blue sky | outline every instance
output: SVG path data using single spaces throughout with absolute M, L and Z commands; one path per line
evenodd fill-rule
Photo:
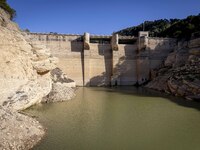
M 141 23 L 146 20 L 153 20 L 167 18 L 184 18 L 189 15 L 196 15 L 200 13 L 200 0 L 7 0 L 10 5 L 17 11 L 17 16 L 15 20 L 23 30 L 27 28 L 33 32 L 51 32 L 66 33 L 83 34 L 84 32 L 88 32 L 94 34 L 110 34 L 115 31 L 132 26 L 137 25 Z

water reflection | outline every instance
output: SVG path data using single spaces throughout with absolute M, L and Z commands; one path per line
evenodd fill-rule
M 132 87 L 124 87 L 122 88 L 78 88 L 76 99 L 63 103 L 49 104 L 40 106 L 36 106 L 28 110 L 27 113 L 38 116 L 38 118 L 48 129 L 47 137 L 34 149 L 39 150 L 63 150 L 67 149 L 74 150 L 87 150 L 91 149 L 100 150 L 130 150 L 134 149 L 139 150 L 186 150 L 190 149 L 195 150 L 200 149 L 200 144 L 198 139 L 200 138 L 200 120 L 199 103 L 187 101 L 169 96 L 165 94 L 145 89 L 139 89 Z

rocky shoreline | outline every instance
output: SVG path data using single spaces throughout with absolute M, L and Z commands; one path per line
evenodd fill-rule
M 25 115 L 20 111 L 42 102 L 52 102 L 63 101 L 71 99 L 75 96 L 75 82 L 67 78 L 57 66 L 58 59 L 52 56 L 49 49 L 42 45 L 36 45 L 27 39 L 25 39 L 24 33 L 20 31 L 20 30 L 16 24 L 10 20 L 10 15 L 0 8 L 0 53 L 1 51 L 0 60 L 1 67 L 0 68 L 0 91 L 1 89 L 0 102 L 0 149 L 5 150 L 25 150 L 30 149 L 40 141 L 45 134 L 45 131 L 41 124 L 33 117 Z
M 45 133 L 45 131 L 41 124 L 35 119 L 31 117 L 27 116 L 24 115 L 14 111 L 0 107 L 0 122 L 1 120 L 0 128 L 1 132 L 0 133 L 0 149 L 5 150 L 17 150 L 30 149 L 35 145 L 41 140 Z
M 189 100 L 191 100 L 200 101 L 200 38 L 196 38 L 198 39 L 193 39 L 187 42 L 179 43 L 179 45 L 175 51 L 170 54 L 169 55 L 162 66 L 156 70 L 152 70 L 151 75 L 152 73 L 152 81 L 151 81 L 145 86 L 148 88 L 154 89 L 160 91 L 161 91 L 172 94 L 173 95 L 183 97 Z

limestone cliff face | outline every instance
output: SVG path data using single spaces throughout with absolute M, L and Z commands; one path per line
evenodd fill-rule
M 175 51 L 170 54 L 169 55 L 160 69 L 154 70 L 152 71 L 152 75 L 153 79 L 151 82 L 146 85 L 146 87 L 169 93 L 171 93 L 177 96 L 181 96 L 191 100 L 200 100 L 200 38 L 196 39 L 194 39 L 187 42 L 180 42 Z
M 0 105 L 11 107 L 17 110 L 24 109 L 32 105 L 41 101 L 42 97 L 46 96 L 50 91 L 52 87 L 51 79 L 49 71 L 56 67 L 56 59 L 51 56 L 48 51 L 45 47 L 41 47 L 33 46 L 24 39 L 24 37 L 18 28 L 16 24 L 15 24 L 9 20 L 7 15 L 4 11 L 0 9 L 0 24 L 1 22 L 0 31 L 0 64 L 1 64 L 0 71 L 0 83 L 1 81 L 0 88 L 1 90 Z
M 0 76 L 0 149 L 11 150 L 17 150 L 30 149 L 41 139 L 44 134 L 44 130 L 38 121 L 30 117 L 17 113 L 17 111 L 25 109 L 37 103 L 40 103 L 52 90 L 56 89 L 51 87 L 53 87 L 53 83 L 51 71 L 56 67 L 57 59 L 51 56 L 50 52 L 45 46 L 41 45 L 34 45 L 24 38 L 24 33 L 21 32 L 16 24 L 11 21 L 9 15 L 5 11 L 0 8 Z M 67 92 L 66 87 L 64 88 L 58 88 L 60 89 L 56 91 L 64 93 L 62 98 L 67 99 L 70 97 L 74 96 L 74 92 L 70 86 Z M 63 89 L 65 89 L 65 92 L 62 92 Z M 45 99 L 48 101 L 48 98 Z
M 34 119 L 23 115 L 16 112 L 17 110 L 21 110 L 26 108 L 34 104 L 39 102 L 42 98 L 50 92 L 51 88 L 51 81 L 50 74 L 46 72 L 42 75 L 38 74 L 38 69 L 37 71 L 39 65 L 34 65 L 37 61 L 32 58 L 39 57 L 34 54 L 34 50 L 33 46 L 28 43 L 24 38 L 16 24 L 10 21 L 9 16 L 5 11 L 0 8 L 0 66 L 0 91 L 1 89 L 0 99 L 0 149 L 10 150 L 13 149 L 19 150 L 28 149 L 32 148 L 41 138 L 44 134 L 44 130 L 42 126 Z M 55 65 L 51 62 L 51 66 L 53 70 Z
M 19 29 L 18 25 L 10 20 L 10 18 L 9 14 L 4 11 L 4 10 L 0 8 L 0 25 L 1 27 L 5 27 L 10 30 L 13 30 L 18 31 Z

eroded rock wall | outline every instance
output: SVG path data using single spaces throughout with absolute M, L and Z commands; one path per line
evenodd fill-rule
M 0 31 L 0 53 L 1 51 L 0 60 L 1 65 L 0 70 L 0 83 L 1 81 L 0 88 L 1 90 L 0 105 L 5 105 L 9 104 L 9 107 L 13 106 L 13 109 L 19 110 L 24 109 L 36 103 L 40 102 L 40 100 L 50 92 L 51 88 L 51 79 L 49 71 L 56 67 L 56 59 L 48 55 L 48 49 L 33 46 L 24 39 L 24 37 L 18 28 L 16 24 L 10 21 L 7 14 L 0 8 L 0 18 L 1 22 Z
M 41 101 L 43 97 L 47 95 L 51 91 L 52 87 L 52 82 L 51 77 L 49 71 L 55 68 L 55 61 L 52 61 L 53 58 L 49 56 L 41 58 L 42 54 L 37 51 L 39 48 L 34 47 L 24 39 L 24 37 L 16 24 L 11 21 L 9 16 L 4 10 L 0 8 L 0 65 L 1 63 L 0 72 L 0 88 L 1 92 L 0 97 L 0 131 L 0 149 L 4 149 L 8 150 L 13 149 L 19 150 L 24 149 L 30 149 L 41 139 L 44 134 L 44 130 L 42 126 L 34 119 L 20 114 L 16 112 L 27 108 Z M 46 53 L 47 49 L 43 49 L 43 53 Z
M 186 98 L 190 100 L 200 100 L 200 38 L 196 39 L 193 39 L 188 42 L 186 41 L 180 42 L 174 52 L 170 53 L 161 68 L 156 70 L 152 70 L 152 76 L 153 80 L 149 83 L 146 86 L 146 87 L 169 93 L 171 93 L 177 96 L 181 96 Z
M 53 87 L 54 81 L 53 83 L 52 77 L 51 70 L 55 69 L 58 59 L 52 56 L 49 50 L 45 46 L 33 44 L 23 37 L 25 33 L 22 33 L 16 24 L 11 21 L 9 16 L 4 10 L 0 8 L 0 75 L 0 88 L 1 92 L 0 97 L 0 149 L 11 150 L 17 150 L 30 149 L 41 139 L 44 134 L 44 130 L 38 121 L 32 118 L 18 113 L 18 111 L 25 109 L 33 105 L 41 102 L 43 98 L 47 96 L 52 90 L 56 90 Z M 58 85 L 58 87 L 62 93 L 64 93 L 62 98 L 67 100 L 73 96 L 69 97 L 68 93 L 73 93 L 74 95 L 74 90 L 68 86 L 68 91 L 63 92 Z M 61 88 L 65 85 L 61 84 Z

